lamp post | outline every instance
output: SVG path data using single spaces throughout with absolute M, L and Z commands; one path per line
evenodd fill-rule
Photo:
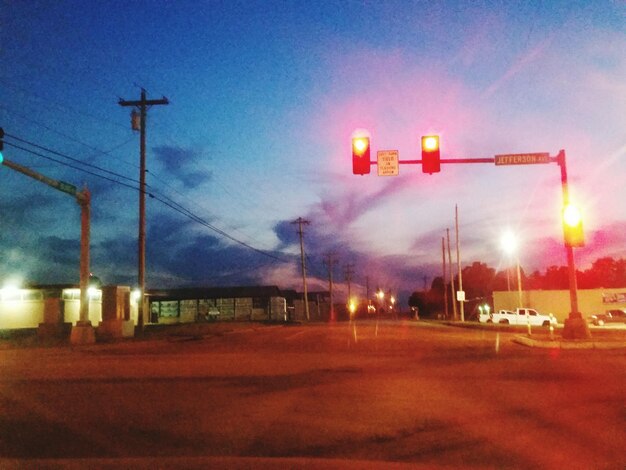
M 519 258 L 518 241 L 515 235 L 509 230 L 503 234 L 501 241 L 501 245 L 505 253 L 506 253 L 511 257 L 515 254 L 516 262 L 517 277 L 518 293 L 518 303 L 520 308 L 523 307 L 522 300 L 521 273 Z M 508 267 L 507 272 L 508 274 Z
M 384 300 L 385 296 L 384 292 L 382 289 L 378 289 L 376 295 L 379 301 L 379 311 L 380 313 L 380 309 L 383 308 L 384 304 Z

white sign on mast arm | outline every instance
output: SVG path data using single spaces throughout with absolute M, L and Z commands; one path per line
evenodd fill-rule
M 382 150 L 377 152 L 377 162 L 378 176 L 397 176 L 399 173 L 399 165 L 398 150 Z

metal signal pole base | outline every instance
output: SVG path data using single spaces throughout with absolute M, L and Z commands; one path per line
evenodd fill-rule
M 95 330 L 89 321 L 86 322 L 82 321 L 78 321 L 72 328 L 70 338 L 70 342 L 72 345 L 87 344 L 92 344 L 96 342 L 95 334 Z
M 590 331 L 587 323 L 580 312 L 571 312 L 568 317 L 564 322 L 564 326 L 562 334 L 563 339 L 590 339 L 591 337 Z

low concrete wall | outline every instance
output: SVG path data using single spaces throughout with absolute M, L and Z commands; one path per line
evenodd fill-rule
M 626 287 L 620 288 L 581 289 L 577 291 L 579 310 L 585 318 L 597 313 L 602 313 L 609 309 L 626 308 Z M 563 323 L 570 313 L 570 295 L 569 290 L 531 290 L 522 292 L 522 301 L 524 307 L 534 308 L 542 313 L 552 313 L 557 319 L 559 323 Z M 494 310 L 506 309 L 511 310 L 519 307 L 519 300 L 518 291 L 493 291 Z

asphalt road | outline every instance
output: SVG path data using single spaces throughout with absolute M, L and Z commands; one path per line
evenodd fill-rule
M 457 328 L 416 322 L 373 322 L 335 325 L 267 326 L 253 325 L 207 326 L 173 336 L 163 333 L 139 340 L 77 347 L 0 347 L 0 468 L 286 468 L 537 468 L 626 469 L 626 351 L 535 349 L 512 343 L 512 333 Z

